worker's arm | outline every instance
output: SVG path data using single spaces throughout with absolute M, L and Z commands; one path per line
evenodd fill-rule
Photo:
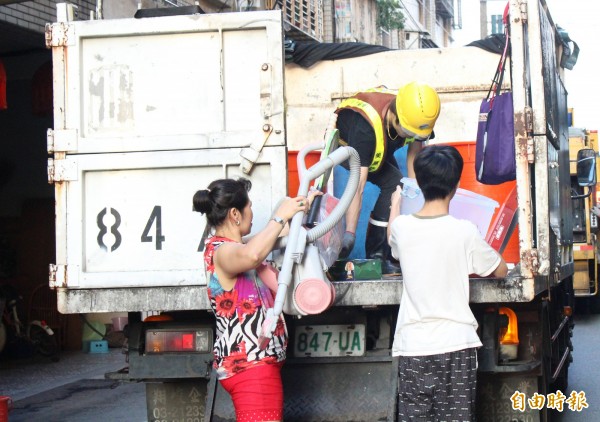
M 356 194 L 353 199 L 348 208 L 346 212 L 346 231 L 350 232 L 355 234 L 362 205 L 363 194 L 367 179 L 368 175 L 368 167 L 360 167 L 360 175 L 359 182 Z
M 409 143 L 408 147 L 407 156 L 406 160 L 407 166 L 408 177 L 414 179 L 416 178 L 414 170 L 414 161 L 417 154 L 423 147 L 423 142 L 418 141 L 414 141 Z
M 342 238 L 341 247 L 339 255 L 340 260 L 349 256 L 354 247 L 356 236 L 356 230 L 361 209 L 364 189 L 368 175 L 368 167 L 361 167 L 358 187 L 357 191 L 350 204 L 346 213 L 346 231 Z

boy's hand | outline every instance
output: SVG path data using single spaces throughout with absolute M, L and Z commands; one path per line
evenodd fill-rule
M 391 233 L 391 229 L 392 223 L 395 218 L 399 216 L 400 212 L 401 200 L 402 187 L 399 185 L 397 185 L 396 189 L 392 195 L 391 198 L 390 213 L 388 221 L 388 225 L 386 230 L 387 238 L 389 244 Z
M 391 209 L 394 210 L 394 209 L 399 211 L 400 209 L 401 202 L 402 196 L 401 197 L 402 191 L 402 186 L 398 185 L 395 191 L 392 195 L 391 200 Z

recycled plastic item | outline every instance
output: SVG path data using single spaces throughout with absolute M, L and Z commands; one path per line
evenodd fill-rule
M 483 237 L 487 235 L 493 214 L 495 210 L 500 205 L 496 201 L 487 197 L 464 189 L 458 188 L 456 193 L 450 202 L 450 206 L 449 213 L 456 218 L 468 220 L 474 223 Z M 424 206 L 424 197 L 415 179 L 409 178 L 401 178 L 403 185 L 400 213 L 406 215 L 416 213 Z
M 273 308 L 268 309 L 258 342 L 262 351 L 275 331 L 278 318 L 284 311 L 291 315 L 308 315 L 315 311 L 331 305 L 335 299 L 335 291 L 327 277 L 319 251 L 314 242 L 332 229 L 343 217 L 355 194 L 359 182 L 360 160 L 357 151 L 347 145 L 336 149 L 324 159 L 307 169 L 303 168 L 301 172 L 300 186 L 298 190 L 298 195 L 307 195 L 310 182 L 344 161 L 349 160 L 351 176 L 338 204 L 324 220 L 310 229 L 303 226 L 304 212 L 295 213 L 290 223 L 290 230 L 285 241 L 283 257 L 274 253 L 275 261 L 280 260 L 281 264 L 278 279 L 278 287 Z M 323 148 L 324 143 L 315 143 L 304 148 L 298 155 L 299 168 L 303 167 L 303 157 L 308 151 Z M 312 285 L 316 281 L 324 285 L 325 289 L 314 289 Z M 339 133 L 335 130 L 326 133 L 326 137 L 338 137 Z M 316 300 L 311 296 L 316 293 L 322 297 Z M 309 282 L 307 288 L 299 287 L 305 282 Z M 302 309 L 306 306 L 311 309 Z
M 328 269 L 335 262 L 340 252 L 342 245 L 342 239 L 345 232 L 345 218 L 342 218 L 330 231 L 315 241 L 324 264 Z M 325 193 L 322 197 L 320 202 L 319 213 L 317 219 L 318 223 L 322 222 L 330 215 L 333 210 L 339 203 L 339 199 L 329 194 Z
M 321 279 L 313 278 L 315 279 L 306 279 L 300 284 L 298 286 L 293 297 L 295 305 L 300 308 L 309 315 L 321 313 L 331 306 L 334 299 L 335 291 L 330 284 L 323 283 Z
M 368 280 L 378 280 L 382 279 L 382 271 L 381 260 L 377 259 L 356 259 L 352 260 L 339 260 L 335 262 L 333 266 L 329 269 L 329 273 L 332 278 L 337 281 Z

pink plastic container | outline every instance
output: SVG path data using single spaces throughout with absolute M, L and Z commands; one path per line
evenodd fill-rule
M 329 282 L 316 278 L 303 280 L 299 283 L 294 292 L 294 301 L 298 309 L 308 315 L 318 314 L 330 307 L 334 300 L 335 291 Z

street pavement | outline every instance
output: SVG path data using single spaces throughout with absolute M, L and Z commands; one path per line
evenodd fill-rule
M 12 397 L 13 407 L 9 414 L 9 422 L 55 421 L 66 422 L 140 422 L 147 421 L 145 402 L 145 384 L 116 382 L 104 378 L 104 373 L 117 371 L 127 366 L 124 355 L 119 348 L 112 348 L 106 353 L 86 353 L 79 351 L 62 352 L 59 362 L 54 362 L 41 356 L 25 359 L 0 360 L 0 395 Z
M 557 417 L 556 422 L 589 422 L 600 421 L 600 355 L 599 351 L 600 343 L 600 315 L 576 315 L 573 340 L 573 362 L 569 368 L 569 381 L 568 394 L 574 391 L 577 393 L 584 392 L 588 406 L 579 412 L 565 408 L 561 414 Z
M 91 354 L 80 352 L 64 352 L 59 362 L 55 363 L 46 358 L 38 357 L 30 359 L 0 360 L 0 396 L 11 396 L 14 408 L 9 414 L 9 422 L 53 421 L 68 422 L 140 422 L 147 421 L 144 384 L 118 382 L 104 378 L 104 373 L 117 371 L 127 366 L 122 350 L 110 348 L 108 353 Z M 600 421 L 600 354 L 597 349 L 600 344 L 600 315 L 576 315 L 575 320 L 573 362 L 570 367 L 569 385 L 568 392 L 584 392 L 588 406 L 579 412 L 565 408 L 553 422 L 583 422 Z

